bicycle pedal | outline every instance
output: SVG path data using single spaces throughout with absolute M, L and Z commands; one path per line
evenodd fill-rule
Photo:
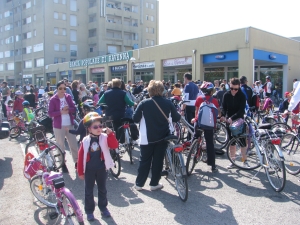
M 50 219 L 53 220 L 57 218 L 58 217 L 58 213 L 57 212 L 53 212 L 49 214 Z

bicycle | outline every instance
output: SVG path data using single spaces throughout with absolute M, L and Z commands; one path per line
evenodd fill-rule
M 36 198 L 47 206 L 55 208 L 56 211 L 50 214 L 49 216 L 52 220 L 57 218 L 59 214 L 63 215 L 65 217 L 69 224 L 77 224 L 83 225 L 84 223 L 83 218 L 83 214 L 78 204 L 76 199 L 70 190 L 66 188 L 62 174 L 58 172 L 46 172 L 40 171 L 37 175 L 32 178 L 30 182 L 30 187 L 33 194 Z M 55 202 L 50 202 L 44 199 L 44 193 L 48 193 L 52 191 L 52 197 L 55 197 Z
M 256 131 L 252 127 L 251 117 L 247 115 L 245 117 L 245 123 L 249 131 L 248 135 L 245 131 L 243 134 L 237 136 L 233 136 L 229 142 L 227 148 L 227 156 L 231 163 L 237 167 L 244 170 L 252 170 L 260 167 L 259 171 L 253 176 L 250 182 L 254 179 L 263 167 L 265 171 L 272 188 L 277 192 L 283 191 L 286 181 L 286 175 L 284 161 L 284 157 L 280 146 L 281 138 L 277 134 L 270 130 L 272 125 L 268 124 L 260 125 Z M 248 139 L 248 148 L 253 143 L 256 150 L 256 154 L 252 154 L 247 157 L 247 160 L 244 159 L 241 150 L 242 148 L 247 146 L 246 139 Z M 236 146 L 236 154 L 230 152 L 230 146 Z M 260 135 L 265 131 L 265 135 Z
M 166 150 L 165 161 L 165 167 L 167 172 L 166 179 L 168 178 L 168 174 L 172 176 L 175 182 L 175 187 L 178 193 L 181 200 L 185 202 L 188 198 L 188 187 L 186 171 L 184 160 L 182 153 L 184 149 L 182 145 L 176 145 L 177 137 L 178 136 L 170 135 L 163 140 L 168 141 L 168 146 Z
M 21 132 L 28 133 L 28 139 L 32 139 L 32 135 L 30 131 L 29 132 L 29 128 L 37 126 L 37 123 L 34 119 L 29 122 L 26 122 L 24 121 L 22 116 L 19 116 L 19 114 L 16 114 L 13 119 L 15 124 L 15 126 L 11 127 L 10 130 L 10 139 L 14 139 L 20 136 Z
M 133 164 L 132 151 L 134 147 L 131 136 L 130 129 L 130 123 L 134 123 L 134 121 L 132 119 L 128 118 L 122 118 L 121 121 L 123 123 L 122 126 L 119 127 L 119 132 L 122 131 L 122 134 L 120 135 L 119 144 L 124 136 L 124 143 L 119 145 L 120 151 L 120 153 L 124 153 L 127 152 L 129 156 L 130 160 L 130 164 Z M 124 148 L 124 150 L 121 150 L 121 148 Z M 123 132 L 122 130 L 123 128 Z

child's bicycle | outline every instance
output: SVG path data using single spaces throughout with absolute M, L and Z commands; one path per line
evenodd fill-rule
M 30 128 L 34 127 L 38 124 L 33 120 L 30 122 L 25 122 L 23 118 L 23 117 L 18 114 L 16 114 L 13 118 L 13 119 L 15 126 L 12 126 L 10 129 L 10 139 L 13 139 L 18 137 L 23 132 L 28 134 L 28 139 L 32 139 L 32 135 L 29 129 Z

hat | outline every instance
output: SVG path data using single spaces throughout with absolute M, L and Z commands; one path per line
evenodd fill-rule
M 290 95 L 290 92 L 285 92 L 284 96 L 286 97 L 286 96 Z
M 18 90 L 18 91 L 15 92 L 15 95 L 23 95 L 23 92 L 22 92 Z

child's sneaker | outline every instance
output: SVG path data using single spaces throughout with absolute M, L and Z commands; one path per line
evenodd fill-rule
M 89 221 L 93 221 L 95 219 L 93 213 L 91 214 L 87 214 L 87 220 Z
M 101 211 L 101 215 L 104 217 L 108 217 L 106 218 L 111 217 L 111 215 L 109 211 L 108 210 L 107 208 L 105 211 Z

